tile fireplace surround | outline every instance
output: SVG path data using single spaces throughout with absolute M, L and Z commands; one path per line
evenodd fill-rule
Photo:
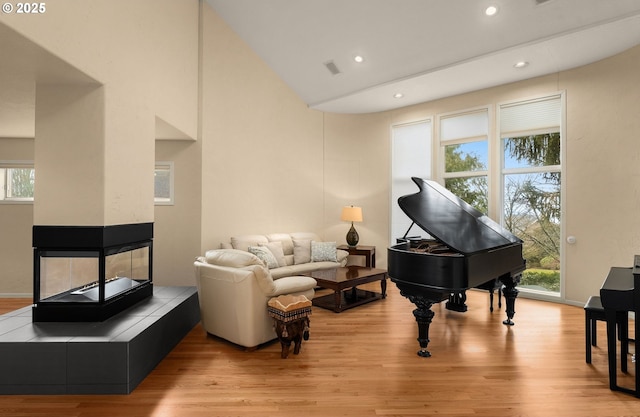
M 154 287 L 152 296 L 101 322 L 33 322 L 30 306 L 0 316 L 0 395 L 9 394 L 129 394 L 182 339 L 200 320 L 197 291 L 195 287 Z

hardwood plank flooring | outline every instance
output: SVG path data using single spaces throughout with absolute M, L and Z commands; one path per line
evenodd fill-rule
M 198 324 L 182 341 L 130 395 L 76 396 L 0 396 L 0 416 L 124 416 L 262 416 L 351 416 L 424 416 L 435 415 L 458 416 L 640 416 L 640 399 L 608 389 L 605 324 L 599 322 L 598 347 L 593 348 L 593 364 L 587 365 L 584 358 L 584 313 L 582 308 L 521 298 L 517 300 L 513 327 L 503 326 L 504 308 L 490 313 L 487 292 L 468 291 L 469 312 L 461 313 L 447 311 L 442 303 L 433 307 L 436 314 L 431 328 L 429 349 L 433 356 L 429 358 L 418 357 L 417 327 L 412 312 L 414 306 L 389 282 L 388 298 L 338 313 L 314 307 L 311 317 L 310 340 L 303 342 L 301 353 L 281 360 L 279 343 L 272 343 L 250 353 L 220 339 L 210 336 Z M 0 299 L 0 314 L 30 304 L 26 299 Z M 377 292 L 380 284 L 372 283 L 362 287 Z M 621 383 L 627 383 L 631 379 L 621 375 Z

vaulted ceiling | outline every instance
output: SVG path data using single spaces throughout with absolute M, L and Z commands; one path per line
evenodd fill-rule
M 608 57 L 640 44 L 640 0 L 206 0 L 230 26 L 311 108 L 329 112 L 358 113 L 382 111 L 574 68 Z M 487 17 L 485 9 L 495 5 L 497 13 Z M 519 69 L 513 66 L 519 61 L 527 65 Z M 355 63 L 354 56 L 363 56 L 363 62 Z M 403 98 L 394 98 L 398 92 Z

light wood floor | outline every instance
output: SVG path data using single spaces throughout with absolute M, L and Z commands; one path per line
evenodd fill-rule
M 583 308 L 523 299 L 516 300 L 515 327 L 503 326 L 504 309 L 489 313 L 487 292 L 468 292 L 469 312 L 463 313 L 449 312 L 443 304 L 433 307 L 436 314 L 431 328 L 429 349 L 433 356 L 429 358 L 418 357 L 417 327 L 412 313 L 413 305 L 401 295 L 393 283 L 388 283 L 388 298 L 337 314 L 315 307 L 311 319 L 310 339 L 303 344 L 301 353 L 281 360 L 279 344 L 273 343 L 250 353 L 206 334 L 198 324 L 187 336 L 130 395 L 80 396 L 0 396 L 0 416 L 7 416 L 276 416 L 280 417 L 295 416 L 422 416 L 435 415 L 458 416 L 640 416 L 640 400 L 630 395 L 609 391 L 608 384 L 605 325 L 599 322 L 599 346 L 593 349 L 593 365 L 586 365 L 584 357 L 584 313 Z M 28 304 L 27 299 L 0 299 L 0 314 Z M 368 284 L 366 288 L 377 290 L 379 285 Z

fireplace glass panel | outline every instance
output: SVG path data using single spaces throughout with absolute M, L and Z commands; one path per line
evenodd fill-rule
M 135 280 L 149 280 L 149 247 L 144 247 L 125 252 L 122 252 L 111 255 L 105 257 L 105 278 L 107 282 L 122 277 L 126 277 Z
M 40 252 L 40 301 L 51 302 L 67 302 L 94 303 L 100 301 L 100 251 L 56 251 L 46 250 Z M 145 246 L 138 248 L 114 253 L 104 256 L 105 270 L 104 301 L 150 280 L 150 246 Z
M 53 301 L 65 301 L 62 296 L 67 293 L 72 289 L 85 287 L 96 281 L 99 276 L 99 251 L 62 252 L 58 251 L 44 251 L 41 253 L 40 268 L 40 300 Z M 73 301 L 92 301 L 89 299 L 79 298 Z

